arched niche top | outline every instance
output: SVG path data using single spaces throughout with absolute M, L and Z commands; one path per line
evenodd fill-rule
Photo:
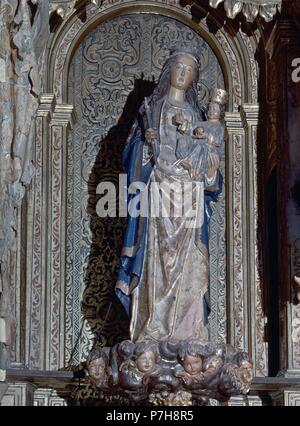
M 192 14 L 190 6 L 182 6 L 179 0 L 164 0 L 154 1 L 110 0 L 104 2 L 100 8 L 92 4 L 87 5 L 84 10 L 75 12 L 68 16 L 52 39 L 49 48 L 46 85 L 48 93 L 54 93 L 58 103 L 67 104 L 68 71 L 73 56 L 77 48 L 83 39 L 88 33 L 99 25 L 115 17 L 138 13 L 158 14 L 178 20 L 198 33 L 209 45 L 218 59 L 223 72 L 226 90 L 229 92 L 228 111 L 237 111 L 240 105 L 247 103 L 257 103 L 257 83 L 258 77 L 257 64 L 254 57 L 255 51 L 255 42 L 246 35 L 240 31 L 234 36 L 229 35 L 222 27 L 222 23 L 217 14 L 211 18 L 215 20 L 215 24 L 219 29 L 213 33 L 210 30 L 206 18 L 196 22 Z

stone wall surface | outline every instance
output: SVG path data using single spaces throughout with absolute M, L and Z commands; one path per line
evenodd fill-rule
M 41 91 L 42 83 L 44 52 L 49 33 L 49 26 L 48 22 L 49 6 L 48 0 L 38 0 L 30 2 L 23 0 L 2 0 L 0 4 L 0 125 L 0 191 L 1 195 L 0 212 L 0 380 L 4 381 L 9 349 L 15 332 L 15 320 L 11 310 L 11 288 L 14 284 L 11 279 L 14 275 L 15 263 L 17 219 L 18 211 L 25 193 L 25 188 L 30 182 L 34 172 L 34 167 L 31 161 L 34 123 L 33 119 L 38 105 L 38 97 Z

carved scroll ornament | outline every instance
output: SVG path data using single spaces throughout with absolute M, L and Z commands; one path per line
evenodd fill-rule
M 253 22 L 257 16 L 261 16 L 266 22 L 271 21 L 276 13 L 281 10 L 282 0 L 209 0 L 210 7 L 217 8 L 222 3 L 224 2 L 224 6 L 226 13 L 229 18 L 234 19 L 241 11 L 248 21 Z M 51 0 L 51 12 L 56 11 L 63 19 L 72 13 L 75 8 L 77 3 L 76 0 Z M 84 4 L 92 4 L 99 7 L 106 3 L 110 4 L 114 2 L 114 0 L 86 0 Z
M 224 6 L 226 13 L 229 18 L 234 19 L 241 11 L 245 17 L 246 17 L 247 21 L 253 22 L 257 16 L 261 16 L 267 22 L 271 21 L 276 13 L 281 10 L 281 6 L 282 0 L 210 0 L 210 6 L 214 8 L 218 7 L 220 3 L 224 2 Z

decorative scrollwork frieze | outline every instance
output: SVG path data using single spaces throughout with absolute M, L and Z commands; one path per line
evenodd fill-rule
M 228 17 L 234 19 L 241 11 L 246 18 L 248 22 L 253 22 L 256 17 L 260 16 L 267 22 L 271 21 L 276 13 L 281 10 L 282 0 L 210 0 L 210 7 L 217 8 L 224 1 L 224 8 Z
M 260 15 L 264 20 L 268 22 L 272 20 L 277 12 L 277 11 L 281 11 L 282 0 L 210 0 L 209 3 L 211 7 L 216 8 L 222 3 L 224 2 L 224 8 L 228 17 L 233 19 L 241 12 L 246 17 L 247 21 L 252 22 Z M 51 0 L 50 14 L 55 11 L 64 19 L 69 16 L 74 10 L 77 5 L 85 5 L 92 4 L 99 8 L 103 7 L 103 3 L 112 4 L 117 2 L 114 0 L 88 0 L 80 2 L 77 0 Z M 172 3 L 176 4 L 179 0 L 176 0 Z M 123 1 L 117 0 L 120 4 Z

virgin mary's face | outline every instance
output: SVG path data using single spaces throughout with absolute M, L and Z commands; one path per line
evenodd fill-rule
M 196 65 L 195 61 L 192 56 L 186 55 L 179 55 L 172 67 L 171 72 L 171 86 L 177 89 L 182 90 L 186 90 L 195 78 L 196 72 Z

